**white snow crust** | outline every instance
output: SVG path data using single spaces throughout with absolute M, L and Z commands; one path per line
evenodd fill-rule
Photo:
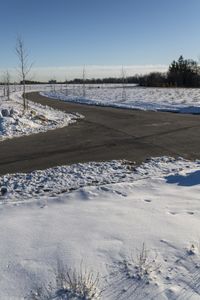
M 24 114 L 23 107 L 22 92 L 13 92 L 10 97 L 10 101 L 6 100 L 5 101 L 5 97 L 0 99 L 0 141 L 4 140 L 8 138 L 18 137 L 24 135 L 28 135 L 55 129 L 63 127 L 73 123 L 79 118 L 83 117 L 76 113 L 72 114 L 68 114 L 58 110 L 53 109 L 50 107 L 45 106 L 28 101 L 29 108 Z
M 157 111 L 165 111 L 181 113 L 200 114 L 200 89 L 196 88 L 191 89 L 183 88 L 147 88 L 131 85 L 127 85 L 125 89 L 121 86 L 117 85 L 109 86 L 104 85 L 94 86 L 86 86 L 85 91 L 85 95 L 83 98 L 83 90 L 81 86 L 69 86 L 67 88 L 63 88 L 62 91 L 47 91 L 40 93 L 43 95 L 52 98 L 54 98 L 65 101 L 81 103 L 91 105 L 95 105 L 108 106 L 122 108 Z
M 29 174 L 13 174 L 2 176 L 0 180 L 0 186 L 7 187 L 7 193 L 1 197 L 0 218 L 0 272 L 1 276 L 0 285 L 0 299 L 30 299 L 30 290 L 35 291 L 42 286 L 50 290 L 50 295 L 55 295 L 56 275 L 58 262 L 63 265 L 73 269 L 78 268 L 82 265 L 100 276 L 99 288 L 103 291 L 100 298 L 105 300 L 130 299 L 144 300 L 149 299 L 169 300 L 180 299 L 200 300 L 200 203 L 199 199 L 200 189 L 200 161 L 191 162 L 180 158 L 161 157 L 152 159 L 138 166 L 126 161 L 115 161 L 104 163 L 98 163 L 80 164 L 69 167 L 64 166 L 41 171 L 36 171 Z M 145 259 L 140 257 L 145 246 Z M 44 191 L 44 186 L 51 190 Z M 53 288 L 49 288 L 50 281 Z

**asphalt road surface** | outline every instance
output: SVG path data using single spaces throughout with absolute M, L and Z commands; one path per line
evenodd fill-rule
M 168 155 L 173 156 L 181 156 L 188 159 L 193 159 L 200 158 L 200 116 L 196 115 L 184 115 L 172 113 L 156 112 L 152 112 L 104 107 L 76 104 L 45 98 L 35 92 L 27 94 L 27 98 L 33 101 L 59 109 L 68 112 L 78 112 L 84 115 L 85 119 L 67 127 L 33 135 L 7 140 L 0 143 L 0 174 L 19 172 L 28 172 L 37 169 L 43 169 L 59 165 L 93 161 L 102 161 L 116 159 L 125 159 L 140 163 L 147 158 L 154 156 Z

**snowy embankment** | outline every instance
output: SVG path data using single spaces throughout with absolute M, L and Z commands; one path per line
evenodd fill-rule
M 0 101 L 0 141 L 9 138 L 25 135 L 33 134 L 66 126 L 70 124 L 75 122 L 81 116 L 77 114 L 67 114 L 63 112 L 56 110 L 46 106 L 39 105 L 29 101 L 28 102 L 29 109 L 23 113 L 23 105 L 22 92 L 16 92 L 11 94 L 10 101 L 6 100 L 3 97 Z
M 160 159 L 153 159 L 148 162 L 143 163 L 140 167 L 136 167 L 134 163 L 125 160 L 119 161 L 101 162 L 81 163 L 68 166 L 60 166 L 43 170 L 34 171 L 30 173 L 26 173 L 8 174 L 0 177 L 0 186 L 3 191 L 3 195 L 0 199 L 4 203 L 12 203 L 12 201 L 16 202 L 27 199 L 44 196 L 53 196 L 78 189 L 83 187 L 92 185 L 96 186 L 114 183 L 129 182 L 140 180 L 147 178 L 178 172 L 184 169 L 195 167 L 200 169 L 200 162 L 198 161 L 194 162 L 186 161 L 181 158 L 177 160 L 170 158 L 164 157 Z
M 74 87 L 69 85 L 67 89 L 66 88 L 61 91 L 51 92 L 47 91 L 40 93 L 43 95 L 52 98 L 54 98 L 65 101 L 81 103 L 91 105 L 96 105 L 116 107 L 122 108 L 133 109 L 157 111 L 165 111 L 181 113 L 185 113 L 200 114 L 200 89 L 174 88 L 146 88 L 140 87 L 114 88 L 103 86 L 104 87 L 99 86 L 99 88 L 92 88 L 86 87 L 86 96 L 82 98 L 83 92 L 81 87 Z
M 196 300 L 200 298 L 200 203 L 199 199 L 200 187 L 200 161 L 192 162 L 181 159 L 163 157 L 150 160 L 138 167 L 126 161 L 115 161 L 104 163 L 79 164 L 69 167 L 60 167 L 49 169 L 45 171 L 36 171 L 29 174 L 17 174 L 2 176 L 0 180 L 0 185 L 5 187 L 5 194 L 1 197 L 0 240 L 0 299 L 37 299 L 91 299 L 118 300 L 122 299 L 139 300 L 162 300 L 189 299 Z M 93 296 L 86 298 L 78 296 L 84 287 L 87 295 L 91 294 L 88 290 L 95 291 Z M 79 278 L 82 284 L 70 284 L 69 277 L 75 281 L 77 274 L 82 274 Z M 93 278 L 83 283 L 85 276 L 85 267 Z M 30 200 L 29 193 L 33 196 Z M 102 291 L 100 297 L 98 291 Z

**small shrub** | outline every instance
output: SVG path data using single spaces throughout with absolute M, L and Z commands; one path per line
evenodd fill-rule
M 117 262 L 112 268 L 111 276 L 113 277 L 117 277 L 121 278 L 120 281 L 127 281 L 131 284 L 132 283 L 133 285 L 140 282 L 146 284 L 150 283 L 150 281 L 155 279 L 156 277 L 156 273 L 159 272 L 160 266 L 160 265 L 156 263 L 156 254 L 153 259 L 152 257 L 153 256 L 148 253 L 150 252 L 146 247 L 144 242 L 140 250 L 137 250 L 137 253 L 132 254 L 121 261 Z
M 95 300 L 100 299 L 101 293 L 100 289 L 99 288 L 100 278 L 99 274 L 95 275 L 92 271 L 87 270 L 83 270 L 82 263 L 79 270 L 75 269 L 69 269 L 59 268 L 58 271 L 56 279 L 57 286 L 57 290 L 56 295 L 63 298 L 59 298 L 62 299 L 66 299 Z
M 152 260 L 149 256 L 149 252 L 146 247 L 144 242 L 141 249 L 141 251 L 140 249 L 135 257 L 132 256 L 128 259 L 126 259 L 122 262 L 122 266 L 127 277 L 130 278 L 138 280 L 146 280 L 150 279 L 150 275 L 158 269 L 160 268 L 156 264 L 156 257 Z
M 75 269 L 70 269 L 63 267 L 63 265 L 59 263 L 56 273 L 56 284 L 55 288 L 51 283 L 46 287 L 37 287 L 33 290 L 31 292 L 27 299 L 36 300 L 49 300 L 53 299 L 58 300 L 100 300 L 102 292 L 99 288 L 100 278 L 99 274 L 95 275 L 92 271 L 86 270 L 88 269 L 83 270 L 82 263 L 79 270 Z

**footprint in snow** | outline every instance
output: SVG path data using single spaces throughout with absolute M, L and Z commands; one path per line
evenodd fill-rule
M 106 187 L 102 186 L 100 187 L 99 188 L 99 189 L 106 192 L 110 191 L 110 189 Z
M 115 190 L 102 186 L 100 187 L 99 188 L 99 189 L 105 192 L 109 192 L 114 193 L 123 197 L 127 197 L 127 194 L 123 193 L 119 191 Z
M 172 211 L 168 212 L 172 215 L 177 215 L 179 213 Z
M 113 190 L 113 192 L 123 197 L 127 197 L 127 194 L 120 192 L 116 190 Z
M 145 202 L 150 203 L 153 201 L 149 199 L 144 199 Z
M 41 205 L 40 208 L 42 209 L 47 207 L 47 205 L 45 204 L 43 205 Z

